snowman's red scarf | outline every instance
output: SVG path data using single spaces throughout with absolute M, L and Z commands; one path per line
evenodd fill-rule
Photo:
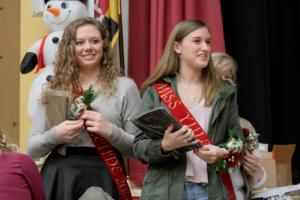
M 43 58 L 43 52 L 45 44 L 46 39 L 48 36 L 49 35 L 45 35 L 42 39 L 38 52 L 37 59 L 38 63 L 37 66 L 38 66 L 35 72 L 36 74 L 40 69 L 45 68 L 45 66 Z
M 105 138 L 94 133 L 88 132 L 88 133 L 96 147 L 98 154 L 104 162 L 106 167 L 110 173 L 118 189 L 120 197 L 120 200 L 132 200 L 131 192 L 127 183 L 125 174 L 118 159 L 115 154 L 111 145 Z
M 210 144 L 212 143 L 209 137 L 202 128 L 185 106 L 169 84 L 164 81 L 159 82 L 153 85 L 153 86 L 158 95 L 163 102 L 168 108 L 169 110 L 176 119 L 183 125 L 185 125 L 192 129 L 194 133 L 196 139 L 202 144 Z M 236 200 L 236 199 L 232 183 L 228 172 L 226 171 L 224 172 L 220 172 L 219 174 L 222 179 L 225 186 L 228 192 L 230 199 L 231 200 Z

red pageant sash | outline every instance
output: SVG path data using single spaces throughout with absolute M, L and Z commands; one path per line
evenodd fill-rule
M 166 106 L 167 106 L 169 110 L 176 119 L 183 125 L 185 125 L 192 129 L 194 133 L 196 139 L 202 144 L 211 144 L 211 141 L 209 137 L 205 132 L 200 125 L 194 118 L 190 112 L 188 110 L 174 91 L 171 86 L 164 81 L 163 81 L 153 85 L 154 88 L 158 95 Z M 230 200 L 236 200 L 236 199 L 232 183 L 228 172 L 226 171 L 227 172 L 223 172 L 219 173 L 220 177 L 221 177 L 230 197 Z
M 125 174 L 121 166 L 121 165 L 116 156 L 111 145 L 105 138 L 94 133 L 88 132 L 96 147 L 96 149 L 99 155 L 104 162 L 112 177 L 118 189 L 120 197 L 120 200 L 132 200 L 131 192 L 127 183 Z

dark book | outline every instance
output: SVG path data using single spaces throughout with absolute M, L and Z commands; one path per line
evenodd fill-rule
M 158 139 L 163 137 L 165 131 L 171 123 L 172 125 L 173 123 L 173 132 L 179 130 L 182 126 L 167 110 L 161 107 L 159 107 L 146 112 L 138 116 L 134 119 L 132 120 L 134 124 L 150 138 L 153 139 Z M 193 145 L 179 148 L 178 151 L 183 152 L 202 147 L 202 145 L 198 142 L 194 144 Z

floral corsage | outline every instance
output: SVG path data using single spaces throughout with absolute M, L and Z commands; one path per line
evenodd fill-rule
M 224 146 L 222 147 L 226 149 L 228 153 L 221 159 L 219 160 L 217 164 L 216 169 L 218 171 L 224 172 L 225 171 L 230 170 L 233 172 L 237 169 L 239 169 L 241 164 L 242 152 L 243 146 L 243 142 L 241 138 L 233 135 L 233 133 L 230 129 L 229 133 L 229 137 Z
M 77 119 L 82 115 L 84 111 L 90 109 L 90 106 L 92 102 L 96 99 L 99 93 L 96 93 L 91 85 L 88 89 L 83 91 L 81 95 L 75 98 L 71 106 L 71 111 L 73 116 Z

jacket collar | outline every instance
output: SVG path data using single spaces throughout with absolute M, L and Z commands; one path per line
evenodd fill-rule
M 178 95 L 177 88 L 177 79 L 176 77 L 178 76 L 174 75 L 168 75 L 170 76 L 166 76 L 162 78 L 163 80 L 170 84 L 172 88 L 174 88 L 176 94 Z

